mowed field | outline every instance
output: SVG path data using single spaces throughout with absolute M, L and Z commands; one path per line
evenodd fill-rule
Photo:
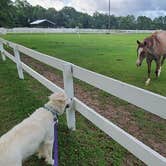
M 86 35 L 80 35 L 80 39 L 76 34 L 37 34 L 33 35 L 27 34 L 15 34 L 3 36 L 5 39 L 10 40 L 14 42 L 19 43 L 32 49 L 40 51 L 47 54 L 73 63 L 86 68 L 94 71 L 125 82 L 141 87 L 166 96 L 166 68 L 164 65 L 161 75 L 157 80 L 154 74 L 155 68 L 154 62 L 152 68 L 152 81 L 149 87 L 145 87 L 145 81 L 147 77 L 147 68 L 145 60 L 141 68 L 136 68 L 136 61 L 137 55 L 136 50 L 137 46 L 136 41 L 137 39 L 142 40 L 149 34 L 128 34 L 98 35 L 94 34 Z
M 125 34 L 103 35 L 88 34 L 80 35 L 80 38 L 75 34 L 11 34 L 3 36 L 3 38 L 47 54 L 73 63 L 77 65 L 111 77 L 157 93 L 166 96 L 166 89 L 165 85 L 166 81 L 166 68 L 164 65 L 160 78 L 156 79 L 154 74 L 155 66 L 153 63 L 152 78 L 152 82 L 147 88 L 145 85 L 145 80 L 147 76 L 147 69 L 145 61 L 142 67 L 138 69 L 135 64 L 137 56 L 136 49 L 136 40 L 139 39 L 141 40 L 149 34 Z M 145 165 L 130 154 L 118 144 L 77 113 L 77 129 L 74 133 L 67 130 L 65 116 L 60 117 L 59 124 L 59 165 L 71 166 L 126 166 Z M 0 128 L 0 136 L 3 134 L 31 113 L 37 108 L 43 105 L 47 101 L 47 97 L 50 93 L 47 89 L 25 73 L 25 80 L 19 80 L 17 74 L 16 66 L 9 60 L 3 62 L 0 60 Z M 113 97 L 111 99 L 115 107 L 130 111 L 126 113 L 131 115 L 129 122 L 131 119 L 131 124 L 128 122 L 124 126 L 126 132 L 132 123 L 138 128 L 133 128 L 131 133 L 135 132 L 135 136 L 138 136 L 143 141 L 155 147 L 160 151 L 158 147 L 166 147 L 165 143 L 166 137 L 166 122 L 146 113 L 140 109 L 136 108 Z M 77 83 L 87 92 L 90 92 L 93 96 L 97 97 L 105 111 L 104 105 L 110 106 L 106 100 L 109 98 L 107 94 L 97 91 L 94 95 L 94 89 L 81 83 Z M 34 156 L 24 163 L 24 166 L 44 166 L 45 162 Z M 118 120 L 110 119 L 117 124 L 118 124 Z M 122 120 L 121 114 L 117 114 Z M 162 154 L 165 154 L 165 150 L 162 150 Z

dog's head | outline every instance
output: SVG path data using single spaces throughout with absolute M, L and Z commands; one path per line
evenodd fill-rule
M 49 104 L 56 109 L 57 112 L 58 110 L 58 114 L 61 115 L 63 114 L 65 110 L 70 108 L 72 104 L 72 100 L 68 98 L 67 97 L 65 94 L 66 93 L 56 93 L 52 94 L 50 97 L 49 95 L 49 100 L 48 104 Z

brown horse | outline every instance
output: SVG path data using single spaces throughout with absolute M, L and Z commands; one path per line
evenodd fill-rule
M 143 42 L 141 42 L 137 40 L 138 47 L 137 50 L 137 59 L 136 63 L 137 67 L 141 66 L 142 63 L 145 58 L 148 66 L 148 78 L 145 83 L 146 85 L 150 85 L 149 84 L 151 80 L 150 78 L 151 70 L 151 64 L 153 60 L 155 61 L 156 65 L 156 72 L 155 70 L 156 77 L 159 77 L 161 72 L 161 67 L 163 64 L 166 57 L 166 31 L 159 31 L 152 34 L 152 35 L 146 38 L 145 38 Z

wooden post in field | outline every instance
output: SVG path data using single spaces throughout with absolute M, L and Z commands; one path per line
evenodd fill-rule
M 69 63 L 65 63 L 64 66 L 63 78 L 64 80 L 64 89 L 66 94 L 69 98 L 73 99 L 74 95 L 73 79 L 72 70 L 72 65 Z M 75 122 L 75 111 L 72 107 L 70 111 L 69 109 L 66 113 L 67 123 L 68 127 L 70 130 L 74 130 L 76 129 Z
M 14 53 L 17 65 L 18 74 L 20 79 L 24 79 L 23 71 L 20 58 L 20 54 L 16 45 L 14 48 Z
M 3 42 L 0 40 L 0 51 L 2 58 L 3 62 L 4 60 L 5 62 L 6 58 L 4 54 Z

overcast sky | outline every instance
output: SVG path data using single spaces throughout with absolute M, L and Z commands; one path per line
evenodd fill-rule
M 118 16 L 120 15 L 124 15 L 133 14 L 136 16 L 141 15 L 145 15 L 150 17 L 153 18 L 157 16 L 164 15 L 166 15 L 166 0 L 110 0 L 111 1 L 111 14 L 114 14 Z M 38 4 L 46 8 L 53 7 L 57 9 L 58 10 L 62 9 L 65 6 L 71 6 L 75 8 L 76 10 L 89 13 L 90 14 L 91 14 L 96 11 L 103 12 L 108 12 L 108 0 L 29 0 L 27 1 L 33 5 L 37 5 Z

